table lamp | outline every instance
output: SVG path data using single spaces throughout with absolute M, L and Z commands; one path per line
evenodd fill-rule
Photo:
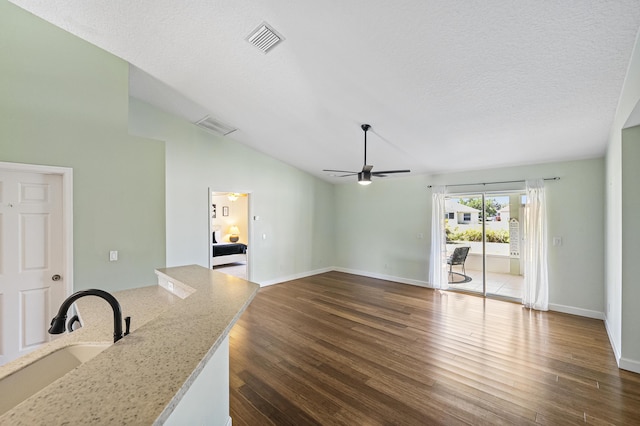
M 232 225 L 234 226 L 231 226 L 229 231 L 230 233 L 229 241 L 234 243 L 238 241 L 239 239 L 239 230 L 237 226 L 236 225 Z

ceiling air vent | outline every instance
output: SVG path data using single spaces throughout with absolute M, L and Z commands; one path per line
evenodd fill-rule
M 214 119 L 207 115 L 202 119 L 196 122 L 195 124 L 210 131 L 212 131 L 216 133 L 221 134 L 225 136 L 239 129 L 230 126 L 219 121 Z
M 280 35 L 272 28 L 266 23 L 261 23 L 246 39 L 247 41 L 255 46 L 265 53 L 266 53 L 282 41 L 285 39 Z

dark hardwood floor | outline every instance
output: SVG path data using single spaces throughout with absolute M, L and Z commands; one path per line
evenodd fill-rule
M 618 369 L 602 321 L 551 312 L 528 311 L 518 304 L 461 294 L 445 292 L 336 272 L 331 272 L 260 289 L 257 296 L 230 333 L 230 402 L 233 425 L 320 425 L 539 424 L 640 424 L 640 375 Z

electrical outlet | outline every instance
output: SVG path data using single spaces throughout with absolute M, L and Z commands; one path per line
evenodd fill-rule
M 424 239 L 424 234 L 422 233 L 417 233 L 416 236 L 417 239 Z
M 109 252 L 109 260 L 112 261 L 117 261 L 118 259 L 118 251 L 117 251 L 114 250 Z
M 172 282 L 168 281 L 167 283 L 167 287 L 170 292 L 173 292 L 174 290 L 174 284 Z

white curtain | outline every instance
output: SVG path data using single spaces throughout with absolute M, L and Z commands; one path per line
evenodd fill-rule
M 524 212 L 524 244 L 523 248 L 524 264 L 524 272 L 523 305 L 529 308 L 544 311 L 548 311 L 548 276 L 547 253 L 547 230 L 546 223 L 547 219 L 544 182 L 542 178 L 536 180 L 526 181 L 526 202 Z
M 434 186 L 432 189 L 432 215 L 431 238 L 431 251 L 429 271 L 429 282 L 433 288 L 448 288 L 448 283 L 446 257 L 445 211 L 445 186 Z

